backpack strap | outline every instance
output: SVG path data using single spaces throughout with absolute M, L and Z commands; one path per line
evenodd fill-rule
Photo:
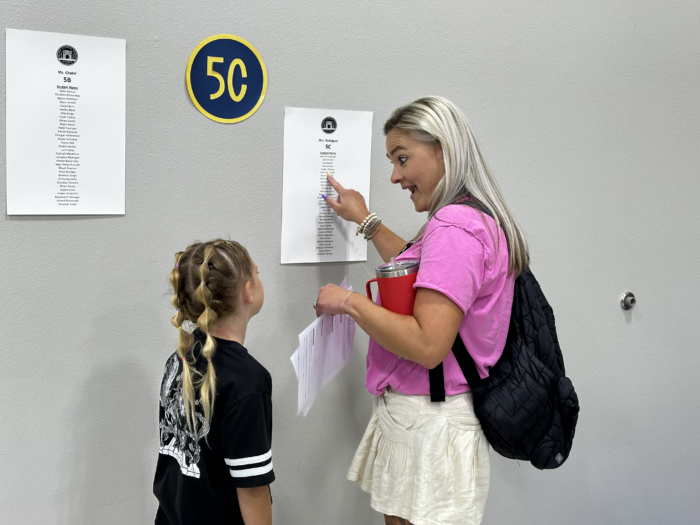
M 458 333 L 453 346 L 452 351 L 465 378 L 469 386 L 472 390 L 483 385 L 484 381 L 480 376 L 477 370 L 473 359 L 468 352 L 459 333 Z M 443 365 L 442 362 L 439 366 L 429 370 L 429 378 L 431 402 L 445 402 L 444 375 Z
M 473 389 L 483 385 L 484 380 L 480 377 L 473 359 L 466 348 L 460 334 L 458 333 L 452 348 L 452 351 L 459 365 L 470 388 Z
M 431 402 L 445 402 L 444 376 L 443 365 L 441 362 L 437 367 L 429 370 L 429 378 Z
M 471 389 L 477 388 L 483 385 L 484 381 L 479 375 L 472 357 L 468 352 L 458 332 L 452 351 L 465 378 Z M 445 402 L 444 375 L 443 363 L 434 368 L 429 370 L 429 378 L 431 402 Z
M 429 378 L 431 402 L 445 402 L 444 373 L 443 364 L 441 363 L 436 367 L 429 370 Z M 413 242 L 409 242 L 401 251 L 399 255 L 403 254 L 407 250 L 413 245 Z
M 459 365 L 470 388 L 473 389 L 483 385 L 484 381 L 480 377 L 473 359 L 466 348 L 460 334 L 458 333 L 452 348 L 452 351 Z M 487 215 L 493 219 L 493 215 L 483 206 L 470 200 L 468 205 Z

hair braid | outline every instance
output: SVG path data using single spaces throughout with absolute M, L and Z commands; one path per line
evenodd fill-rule
M 181 328 L 185 318 L 181 307 L 180 296 L 180 288 L 181 284 L 180 273 L 180 262 L 185 252 L 179 252 L 175 254 L 175 265 L 170 274 L 169 279 L 174 291 L 171 302 L 177 311 L 170 322 L 178 329 L 179 335 L 177 350 L 178 356 L 182 359 L 183 365 L 182 385 L 183 393 L 183 400 L 185 407 L 185 413 L 187 424 L 191 431 L 196 434 L 195 403 L 195 388 L 189 363 L 187 360 L 187 354 L 192 344 L 193 339 L 190 333 Z
M 210 327 L 216 323 L 217 315 L 211 306 L 213 301 L 213 294 L 207 286 L 210 272 L 209 267 L 210 261 L 216 253 L 217 245 L 212 242 L 204 251 L 204 259 L 199 268 L 200 283 L 195 292 L 195 298 L 204 305 L 204 310 L 197 320 L 197 325 L 206 335 L 206 341 L 201 353 L 207 361 L 207 369 L 201 380 L 200 392 L 207 422 L 211 419 L 215 398 L 216 373 L 211 360 L 216 349 L 216 342 L 210 334 Z

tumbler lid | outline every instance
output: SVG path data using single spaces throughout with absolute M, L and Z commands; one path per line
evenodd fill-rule
M 404 276 L 416 273 L 419 268 L 419 260 L 408 259 L 406 260 L 398 261 L 393 265 L 390 263 L 386 263 L 381 265 L 376 268 L 376 278 L 382 278 L 397 277 Z

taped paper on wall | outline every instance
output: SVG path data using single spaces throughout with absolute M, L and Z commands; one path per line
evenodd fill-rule
M 325 175 L 330 172 L 344 187 L 355 189 L 363 195 L 369 205 L 372 112 L 292 108 L 286 108 L 284 126 L 283 208 L 282 219 L 281 264 L 347 261 L 367 261 L 367 242 L 363 237 L 355 235 L 357 226 L 338 217 L 325 201 L 321 195 L 336 196 Z
M 125 213 L 125 81 L 126 40 L 118 39 L 7 29 L 6 38 L 6 61 L 7 197 L 7 215 L 93 215 Z

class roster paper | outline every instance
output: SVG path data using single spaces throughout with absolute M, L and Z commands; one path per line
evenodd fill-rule
M 10 29 L 6 29 L 6 107 L 7 215 L 112 215 L 125 213 L 125 62 L 126 40 Z
M 353 189 L 361 193 L 369 206 L 372 112 L 340 110 L 286 108 L 284 123 L 284 150 L 281 264 L 358 261 L 367 261 L 367 241 L 361 236 L 356 235 L 357 225 L 343 220 L 327 204 L 322 195 L 338 196 L 327 181 L 326 174 L 330 172 L 343 187 Z

